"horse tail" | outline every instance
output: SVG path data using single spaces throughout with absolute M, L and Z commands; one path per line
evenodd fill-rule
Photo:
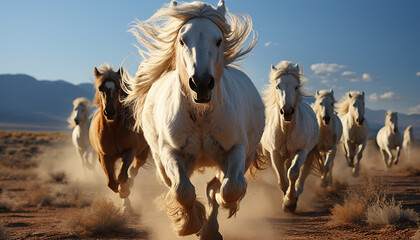
M 267 168 L 269 161 L 269 157 L 265 154 L 261 143 L 259 143 L 259 145 L 256 151 L 254 159 L 253 159 L 249 168 L 249 172 L 252 177 L 252 178 L 256 179 L 256 176 L 257 172 L 263 170 Z
M 315 145 L 315 146 L 308 154 L 307 159 L 311 161 L 311 167 L 315 175 L 323 176 L 324 175 L 326 170 L 325 169 L 322 157 L 321 156 L 317 145 Z

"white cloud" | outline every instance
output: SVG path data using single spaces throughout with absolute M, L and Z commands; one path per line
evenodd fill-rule
M 263 46 L 267 47 L 271 45 L 273 43 L 271 42 L 267 42 L 263 44 L 265 45 Z
M 382 93 L 384 94 L 379 95 L 375 93 L 369 95 L 369 99 L 373 101 L 376 101 L 380 99 L 383 100 L 396 100 L 401 99 L 401 96 L 398 94 L 394 92 L 390 91 L 391 92 Z
M 407 110 L 409 110 L 409 114 L 420 114 L 420 103 L 419 105 L 412 107 Z
M 278 46 L 278 43 L 276 42 L 275 41 L 274 46 Z
M 373 79 L 370 74 L 366 73 L 363 73 L 361 77 L 355 72 L 350 71 L 346 71 L 341 74 L 342 77 L 351 81 L 352 82 L 362 82 L 360 81 L 367 82 L 372 82 L 373 80 Z
M 337 72 L 346 67 L 347 66 L 337 64 L 335 63 L 330 64 L 326 63 L 318 63 L 311 65 L 311 70 L 313 70 L 315 74 L 323 74 L 328 73 Z
M 416 76 L 420 77 L 420 72 L 418 72 L 417 71 Z
M 328 80 L 324 79 L 320 81 L 322 84 L 328 84 L 330 82 Z
M 374 94 L 369 95 L 369 99 L 373 101 L 377 101 L 379 98 L 377 94 L 376 93 L 372 93 Z
M 355 72 L 350 71 L 346 71 L 342 73 L 341 76 L 345 78 L 351 78 L 349 79 L 353 78 L 357 78 L 357 73 Z

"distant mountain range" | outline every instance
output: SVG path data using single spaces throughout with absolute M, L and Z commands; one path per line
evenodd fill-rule
M 84 83 L 76 85 L 62 80 L 53 81 L 43 80 L 38 80 L 28 75 L 20 74 L 12 75 L 8 74 L 0 75 L 0 128 L 30 128 L 65 130 L 67 125 L 66 120 L 71 113 L 73 107 L 71 102 L 78 97 L 85 97 L 92 101 L 95 91 L 92 83 Z
M 38 80 L 28 75 L 20 74 L 13 75 L 9 74 L 0 75 L 0 128 L 43 129 L 51 129 L 62 130 L 67 129 L 67 124 L 66 120 L 72 110 L 72 101 L 78 97 L 85 97 L 92 101 L 95 92 L 92 83 L 84 83 L 76 85 L 62 80 L 53 81 L 43 80 Z M 366 119 L 368 119 L 370 126 L 370 136 L 375 136 L 377 132 L 384 124 L 385 114 L 385 110 L 371 110 L 366 107 Z M 407 125 L 413 125 L 416 138 L 420 138 L 420 114 L 407 115 L 399 112 L 399 125 L 402 132 Z M 305 101 L 312 102 L 313 98 L 305 98 Z

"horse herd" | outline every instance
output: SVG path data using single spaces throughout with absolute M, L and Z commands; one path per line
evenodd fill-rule
M 302 100 L 302 96 L 308 96 L 302 90 L 302 72 L 297 64 L 285 61 L 271 67 L 270 80 L 263 99 L 247 75 L 234 63 L 247 55 L 256 44 L 250 16 L 227 13 L 224 1 L 220 1 L 216 7 L 200 2 L 178 4 L 174 1 L 158 11 L 149 19 L 142 22 L 138 21 L 131 30 L 140 44 L 139 51 L 143 59 L 134 78 L 121 68 L 116 72 L 107 64 L 93 70 L 96 76 L 94 104 L 98 109 L 89 124 L 89 100 L 80 97 L 74 101 L 74 110 L 69 120 L 73 129 L 73 141 L 86 167 L 91 169 L 95 163 L 88 155 L 95 151 L 106 175 L 108 187 L 118 194 L 123 200 L 123 210 L 129 212 L 131 207 L 128 197 L 139 168 L 149 160 L 154 160 L 159 178 L 169 189 L 164 198 L 164 205 L 173 224 L 174 231 L 180 236 L 195 234 L 201 239 L 222 239 L 217 219 L 219 206 L 229 211 L 229 218 L 239 210 L 239 203 L 246 193 L 247 185 L 244 175 L 248 169 L 253 173 L 264 168 L 269 160 L 277 175 L 279 187 L 283 193 L 283 211 L 294 212 L 306 178 L 312 170 L 321 177 L 321 185 L 328 188 L 332 183 L 332 169 L 338 145 L 342 141 L 345 156 L 354 176 L 359 175 L 360 163 L 366 144 L 369 128 L 368 122 L 365 118 L 364 92 L 349 91 L 336 106 L 333 90 L 316 91 L 315 102 L 310 106 Z M 397 113 L 388 111 L 386 115 L 386 126 L 379 131 L 377 140 L 387 167 L 397 163 L 403 140 L 397 124 Z M 190 180 L 191 174 L 206 167 L 214 168 L 214 178 L 207 184 L 206 193 L 209 205 L 207 210 L 197 198 L 194 186 Z M 404 142 L 404 148 L 408 149 L 413 128 L 409 127 Z M 122 158 L 120 170 L 115 175 L 116 161 Z M 248 47 L 243 47 L 251 32 L 253 36 Z M 391 153 L 392 148 L 397 150 L 396 157 Z

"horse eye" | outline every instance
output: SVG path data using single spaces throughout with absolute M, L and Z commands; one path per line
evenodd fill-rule
M 183 40 L 181 39 L 180 38 L 179 42 L 181 46 L 184 46 L 185 44 Z
M 297 91 L 299 87 L 297 85 L 295 88 L 296 92 Z
M 218 47 L 221 45 L 222 41 L 222 39 L 219 39 L 216 44 L 217 48 Z
M 322 106 L 322 103 L 318 104 Z

